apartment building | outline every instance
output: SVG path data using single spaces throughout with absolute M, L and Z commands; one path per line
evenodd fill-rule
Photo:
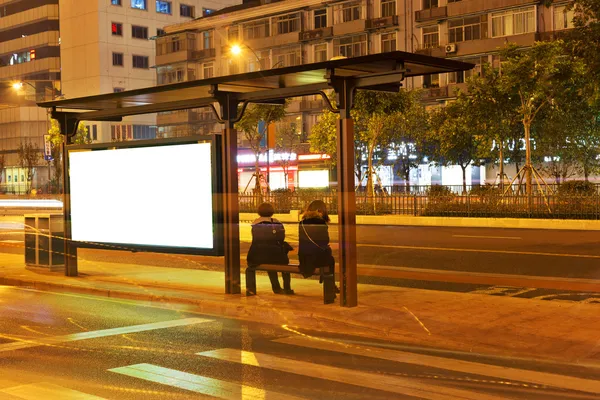
M 508 42 L 530 45 L 537 40 L 549 40 L 562 31 L 572 27 L 572 14 L 566 11 L 566 2 L 556 2 L 550 7 L 542 6 L 538 0 L 349 0 L 337 1 L 293 0 L 275 1 L 248 1 L 190 21 L 165 27 L 166 35 L 157 39 L 156 67 L 157 83 L 161 84 L 317 62 L 337 57 L 353 57 L 381 52 L 399 50 L 455 59 L 480 65 L 486 61 L 499 66 L 498 49 Z M 163 137 L 184 135 L 192 133 L 209 133 L 218 129 L 210 112 L 201 109 L 170 113 L 158 116 L 158 135 Z M 468 76 L 479 71 L 478 67 L 469 72 L 431 75 L 407 80 L 404 87 L 425 87 L 423 100 L 429 105 L 438 106 L 454 96 L 455 88 L 463 85 Z M 307 98 L 291 103 L 288 109 L 289 121 L 299 121 L 301 137 L 306 140 L 323 107 L 319 98 Z M 414 183 L 423 184 L 439 183 L 453 184 L 461 179 L 459 171 L 449 168 L 436 170 L 425 166 L 414 171 Z M 384 184 L 397 183 L 397 175 L 390 164 L 379 173 Z M 473 182 L 484 180 L 486 171 L 472 167 L 471 178 Z M 316 170 L 324 171 L 325 166 L 321 163 L 306 168 L 314 174 Z M 281 178 L 273 176 L 270 182 L 282 182 Z M 251 173 L 240 164 L 241 174 Z M 296 168 L 302 173 L 302 163 L 298 160 Z M 296 185 L 300 181 L 299 174 L 295 178 Z M 320 155 L 310 155 L 321 160 Z
M 37 108 L 35 101 L 50 100 L 60 94 L 59 19 L 58 0 L 0 0 L 0 155 L 4 155 L 4 165 L 0 173 L 0 192 L 21 193 L 25 191 L 28 177 L 26 169 L 21 168 L 17 150 L 21 144 L 28 141 L 38 148 L 43 149 L 43 136 L 47 131 L 47 111 Z M 47 179 L 48 163 L 41 160 L 33 176 L 33 187 L 40 187 Z
M 236 4 L 233 0 L 60 0 L 62 87 L 65 96 L 69 98 L 116 92 L 154 86 L 157 76 L 155 69 L 155 39 L 164 34 L 164 26 L 187 21 L 208 15 L 223 7 Z M 86 123 L 91 139 L 99 141 L 147 139 L 156 137 L 156 115 L 146 115 L 127 118 L 120 123 Z

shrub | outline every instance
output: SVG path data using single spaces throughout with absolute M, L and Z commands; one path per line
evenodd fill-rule
M 293 192 L 288 189 L 276 189 L 271 192 L 270 200 L 274 208 L 276 213 L 289 213 L 292 208 L 293 204 Z
M 594 184 L 590 182 L 578 180 L 563 182 L 558 188 L 558 195 L 571 195 L 588 196 L 592 196 L 597 193 L 596 188 Z

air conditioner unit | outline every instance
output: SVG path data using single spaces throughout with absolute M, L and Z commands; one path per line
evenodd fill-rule
M 456 44 L 449 44 L 445 46 L 445 52 L 448 53 L 455 53 L 457 51 L 456 46 Z

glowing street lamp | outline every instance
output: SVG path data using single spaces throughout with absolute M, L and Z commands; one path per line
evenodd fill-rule
M 17 91 L 22 89 L 24 85 L 23 82 L 16 82 L 12 84 L 12 88 Z
M 234 45 L 232 45 L 230 49 L 231 54 L 235 56 L 239 56 L 240 55 L 242 51 L 241 46 L 240 46 L 236 44 Z

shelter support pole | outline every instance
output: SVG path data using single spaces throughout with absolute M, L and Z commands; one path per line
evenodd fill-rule
M 351 80 L 343 79 L 335 82 L 334 87 L 336 91 L 338 107 L 340 114 L 337 126 L 338 141 L 337 146 L 337 161 L 338 179 L 337 190 L 338 194 L 339 244 L 340 286 L 340 305 L 346 307 L 354 307 L 358 305 L 357 292 L 357 257 L 356 234 L 356 202 L 354 172 L 355 159 L 354 140 L 354 124 L 350 115 L 355 89 Z
M 74 117 L 73 113 L 59 112 L 53 112 L 51 116 L 59 121 L 61 134 L 63 137 L 62 145 L 63 189 L 63 230 L 65 274 L 67 276 L 78 276 L 77 248 L 72 239 L 71 214 L 70 183 L 70 179 L 69 175 L 70 169 L 67 148 L 71 141 L 71 138 L 76 134 L 79 120 Z
M 219 99 L 222 120 L 224 124 L 223 131 L 221 166 L 223 191 L 222 195 L 224 254 L 225 278 L 225 294 L 241 294 L 240 249 L 239 219 L 238 184 L 237 159 L 237 132 L 234 126 L 237 113 L 238 101 L 229 95 L 221 95 Z

